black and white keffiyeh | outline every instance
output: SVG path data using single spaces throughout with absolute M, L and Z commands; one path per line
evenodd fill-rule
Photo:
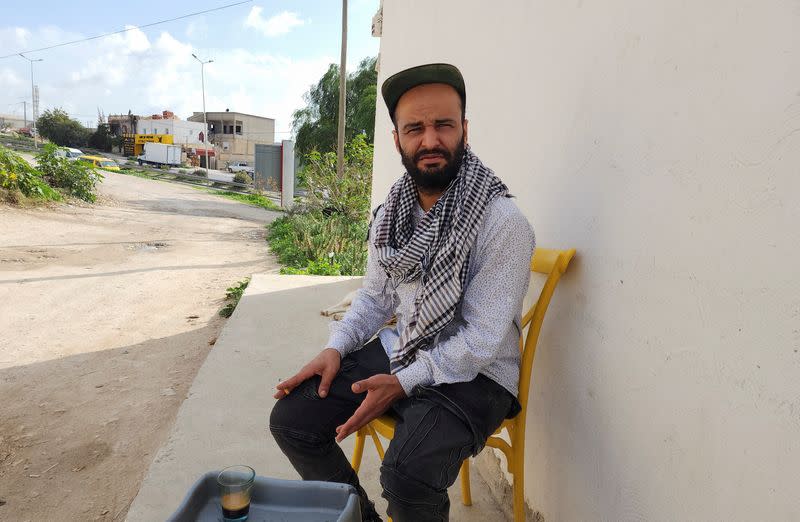
M 494 198 L 508 195 L 508 187 L 466 146 L 459 173 L 437 202 L 415 227 L 412 219 L 418 199 L 416 186 L 408 172 L 392 186 L 383 206 L 385 214 L 375 228 L 374 242 L 378 255 L 378 261 L 394 286 L 422 278 L 422 286 L 415 300 L 413 314 L 407 325 L 399 334 L 399 342 L 390 359 L 390 367 L 393 374 L 414 362 L 418 349 L 427 349 L 438 333 L 454 318 L 456 309 L 462 298 L 468 274 L 469 255 L 476 239 L 488 205 Z

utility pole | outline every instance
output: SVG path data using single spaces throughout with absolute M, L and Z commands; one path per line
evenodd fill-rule
M 346 98 L 346 61 L 347 39 L 347 0 L 342 0 L 342 31 L 341 52 L 340 75 L 339 98 L 338 130 L 337 147 L 337 172 L 340 179 L 343 177 L 344 167 L 344 152 L 345 130 Z
M 201 61 L 193 52 L 192 56 L 201 64 L 201 75 L 202 97 L 202 103 L 205 129 L 203 135 L 206 171 L 208 172 L 209 168 L 208 149 L 208 127 L 206 117 L 205 99 L 204 86 L 204 65 L 208 63 L 212 63 L 214 60 Z
M 32 59 L 27 57 L 20 53 L 19 52 L 19 56 L 29 61 L 30 65 L 31 75 L 32 103 L 32 119 L 31 132 L 33 136 L 34 144 L 35 148 L 38 148 L 36 140 L 36 112 L 37 106 L 36 95 L 34 86 L 33 63 L 43 61 L 43 59 Z

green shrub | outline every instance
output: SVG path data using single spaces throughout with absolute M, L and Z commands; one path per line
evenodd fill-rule
M 336 166 L 337 158 L 335 153 L 322 154 L 315 151 L 309 154 L 303 172 L 309 192 L 305 204 L 296 211 L 269 224 L 268 239 L 271 249 L 287 268 L 283 273 L 295 273 L 329 275 L 364 275 L 367 257 L 367 237 L 370 200 L 373 147 L 365 141 L 364 136 L 357 136 L 346 146 L 345 155 L 344 175 L 339 177 Z
M 323 210 L 327 213 L 341 214 L 355 220 L 367 220 L 369 216 L 371 189 L 372 162 L 374 147 L 368 143 L 363 135 L 359 135 L 346 145 L 343 175 L 339 176 L 337 168 L 337 156 L 335 152 L 329 152 L 322 154 L 315 150 L 308 154 L 302 174 L 308 189 L 307 204 L 311 210 Z
M 246 278 L 245 280 L 239 281 L 237 285 L 227 288 L 226 293 L 226 300 L 229 302 L 219 311 L 219 315 L 226 318 L 232 315 L 242 296 L 245 290 L 249 284 L 250 278 Z
M 246 172 L 240 171 L 235 174 L 233 178 L 233 182 L 237 183 L 248 184 L 253 184 L 253 178 Z
M 3 196 L 6 201 L 18 204 L 22 202 L 20 195 L 30 198 L 44 200 L 61 200 L 60 195 L 45 182 L 41 173 L 30 165 L 23 157 L 7 148 L 0 145 L 0 188 L 4 192 Z
M 207 171 L 203 169 L 197 169 L 192 172 L 193 175 L 202 177 L 207 178 Z
M 62 190 L 68 194 L 89 202 L 94 202 L 96 198 L 95 192 L 97 184 L 105 178 L 88 163 L 80 161 L 71 161 L 55 155 L 57 148 L 54 144 L 50 143 L 45 145 L 42 151 L 36 157 L 38 168 L 49 185 Z
M 345 216 L 335 214 L 328 216 L 316 211 L 286 215 L 269 224 L 268 239 L 272 252 L 276 254 L 280 263 L 289 267 L 321 275 L 363 275 L 365 269 L 367 256 L 367 246 L 366 239 L 368 224 L 366 220 L 353 221 Z M 336 269 L 323 266 L 325 263 Z
M 321 258 L 315 261 L 311 261 L 306 268 L 299 269 L 292 267 L 283 267 L 280 271 L 281 274 L 288 275 L 310 275 L 333 276 L 338 276 L 342 275 L 341 268 L 341 264 L 334 262 L 331 259 Z

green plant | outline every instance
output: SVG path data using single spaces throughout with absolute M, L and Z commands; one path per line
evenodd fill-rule
M 195 169 L 192 173 L 193 175 L 201 177 L 207 178 L 207 171 L 203 169 Z
M 45 110 L 42 114 L 36 121 L 36 128 L 41 135 L 60 146 L 78 147 L 82 147 L 86 146 L 92 131 L 86 128 L 78 121 L 70 117 L 64 109 L 57 108 Z
M 241 281 L 239 281 L 237 285 L 227 288 L 226 293 L 226 299 L 228 302 L 219 312 L 220 316 L 228 318 L 232 315 L 250 281 L 249 277 Z
M 0 188 L 5 192 L 4 197 L 7 201 L 18 204 L 22 202 L 20 195 L 31 198 L 45 200 L 61 200 L 60 195 L 45 182 L 40 172 L 32 167 L 23 157 L 4 146 L 0 146 Z
M 95 192 L 97 183 L 105 178 L 89 164 L 81 161 L 71 161 L 55 155 L 57 148 L 54 144 L 50 143 L 45 145 L 43 149 L 36 157 L 38 167 L 47 183 L 53 187 L 61 189 L 68 194 L 89 202 L 94 202 L 96 198 Z
M 240 171 L 235 174 L 233 178 L 233 182 L 238 183 L 247 184 L 249 185 L 253 183 L 253 179 L 248 173 Z
M 292 116 L 292 125 L 296 135 L 295 149 L 301 157 L 316 149 L 323 152 L 334 151 L 336 147 L 339 98 L 339 66 L 332 63 L 317 84 L 312 86 L 304 96 L 306 106 L 294 112 Z M 377 82 L 376 57 L 362 59 L 355 72 L 346 76 L 346 121 L 345 136 L 347 141 L 360 134 L 366 135 L 366 141 L 370 143 L 374 142 L 375 111 L 377 96 Z
M 112 147 L 117 141 L 120 145 L 122 140 L 115 140 L 115 137 L 110 132 L 108 123 L 99 122 L 96 130 L 88 137 L 88 146 L 106 152 L 111 151 Z
M 280 211 L 280 207 L 271 200 L 260 194 L 245 194 L 229 191 L 220 191 L 212 190 L 211 193 L 217 195 L 230 199 L 271 210 Z
M 372 163 L 374 148 L 368 143 L 363 135 L 358 135 L 346 145 L 343 172 L 340 177 L 337 167 L 337 156 L 334 152 L 321 153 L 315 150 L 308 154 L 306 166 L 302 169 L 308 191 L 307 196 L 307 203 L 310 209 L 322 211 L 327 214 L 341 214 L 352 220 L 366 220 L 369 214 L 371 185 Z
M 283 267 L 280 271 L 281 274 L 288 275 L 310 275 L 333 276 L 338 276 L 342 275 L 341 270 L 341 264 L 333 261 L 332 258 L 321 258 L 317 260 L 309 262 L 308 267 L 299 269 L 291 267 Z
M 351 220 L 347 216 L 334 214 L 326 217 L 322 212 L 313 211 L 290 214 L 277 219 L 269 225 L 268 239 L 272 252 L 277 256 L 280 263 L 292 268 L 301 269 L 326 270 L 318 264 L 327 259 L 330 265 L 338 267 L 338 275 L 363 275 L 365 269 L 367 256 L 366 240 L 368 225 L 367 220 Z

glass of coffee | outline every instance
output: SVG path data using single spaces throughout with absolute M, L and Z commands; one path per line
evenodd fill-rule
M 240 465 L 225 468 L 219 473 L 217 480 L 220 490 L 222 514 L 225 522 L 242 522 L 247 520 L 249 511 L 252 490 L 255 477 L 255 471 L 248 466 Z

